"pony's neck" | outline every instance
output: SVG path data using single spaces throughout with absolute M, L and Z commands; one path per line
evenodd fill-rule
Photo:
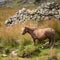
M 27 33 L 29 33 L 33 39 L 34 37 L 35 39 L 35 34 L 32 32 L 36 29 L 33 29 L 27 28 Z
M 34 30 L 34 29 L 27 28 L 27 31 L 31 36 L 32 34 Z

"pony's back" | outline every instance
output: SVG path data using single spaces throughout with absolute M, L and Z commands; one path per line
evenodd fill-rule
M 44 34 L 55 34 L 55 33 L 54 29 L 50 28 L 45 28 L 41 29 L 37 29 L 33 31 L 35 32 L 33 32 L 36 36 L 36 37 L 40 38 L 41 37 L 45 37 L 46 35 Z

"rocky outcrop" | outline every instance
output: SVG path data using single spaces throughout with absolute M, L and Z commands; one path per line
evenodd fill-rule
M 24 22 L 26 20 L 34 20 L 38 21 L 43 20 L 48 20 L 52 18 L 53 17 L 58 20 L 60 19 L 60 7 L 57 3 L 53 2 L 49 2 L 45 3 L 41 4 L 42 5 L 33 10 L 28 9 L 24 8 L 23 8 L 17 12 L 16 11 L 15 15 L 11 16 L 10 18 L 5 21 L 6 26 L 7 25 L 11 25 L 16 24 L 22 22 Z

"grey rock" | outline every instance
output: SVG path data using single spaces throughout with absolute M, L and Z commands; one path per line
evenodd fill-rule
M 57 20 L 60 19 L 60 7 L 57 3 L 53 2 L 49 2 L 41 4 L 41 6 L 37 7 L 37 8 L 32 10 L 24 8 L 23 8 L 17 12 L 16 11 L 15 15 L 11 16 L 10 18 L 5 21 L 5 25 L 9 25 L 7 26 L 12 25 L 22 22 L 24 22 L 26 20 L 34 20 L 38 21 L 43 20 L 48 20 L 52 18 L 50 17 L 53 17 L 57 19 Z

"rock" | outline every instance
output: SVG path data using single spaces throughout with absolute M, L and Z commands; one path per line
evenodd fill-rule
M 60 15 L 55 15 L 53 16 L 57 19 L 60 19 Z
M 17 56 L 17 51 L 19 50 L 15 50 L 11 52 L 12 55 Z
M 26 20 L 37 20 L 35 21 L 46 20 L 47 19 L 48 20 L 52 17 L 53 17 L 58 20 L 59 18 L 60 20 L 60 7 L 57 3 L 53 2 L 48 2 L 46 3 L 42 3 L 41 6 L 40 6 L 35 9 L 31 10 L 29 9 L 23 8 L 17 12 L 16 11 L 15 15 L 11 16 L 10 18 L 5 21 L 5 25 L 9 25 L 7 26 L 12 25 L 22 22 L 24 22 Z
M 43 20 L 49 20 L 49 17 L 47 16 L 43 18 L 45 19 Z
M 7 55 L 6 54 L 2 54 L 3 57 L 7 57 Z

